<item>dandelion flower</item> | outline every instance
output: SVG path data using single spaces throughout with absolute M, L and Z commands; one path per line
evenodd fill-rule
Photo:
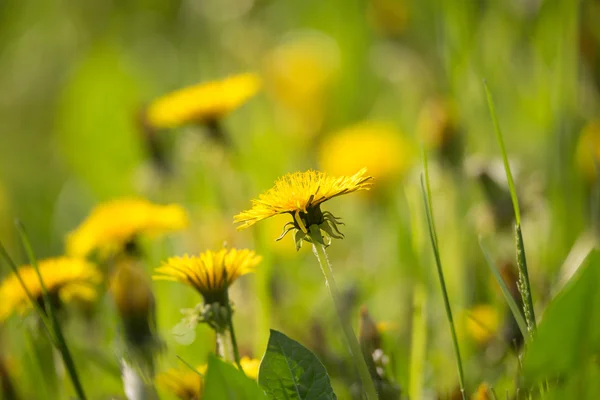
M 39 260 L 38 265 L 40 274 L 52 300 L 67 302 L 73 299 L 92 300 L 96 297 L 95 286 L 102 282 L 102 276 L 96 266 L 82 259 L 62 257 Z M 13 273 L 3 280 L 0 286 L 0 321 L 4 320 L 13 312 L 24 312 L 32 305 L 17 276 Z M 37 273 L 32 266 L 27 265 L 19 268 L 18 272 L 31 295 L 37 302 L 41 301 L 43 293 Z
M 496 309 L 490 305 L 485 304 L 481 304 L 472 308 L 467 314 L 466 327 L 468 333 L 475 342 L 482 344 L 486 343 L 497 334 L 500 327 L 500 317 Z
M 201 400 L 204 387 L 204 382 L 203 378 L 198 372 L 203 374 L 206 370 L 206 365 L 197 367 L 197 372 L 191 370 L 188 368 L 184 369 L 170 369 L 157 375 L 156 378 L 157 385 L 165 391 L 172 394 L 181 400 Z
M 165 232 L 183 229 L 188 223 L 187 214 L 181 206 L 173 204 L 167 205 L 154 204 L 144 199 L 126 198 L 103 203 L 96 207 L 79 227 L 68 235 L 66 245 L 68 254 L 84 258 L 96 249 L 99 253 L 102 259 L 125 250 L 127 245 L 141 235 L 155 235 Z
M 240 359 L 240 363 L 242 367 L 243 371 L 248 377 L 257 381 L 260 364 L 260 360 L 252 358 L 245 356 Z
M 293 217 L 293 222 L 288 222 L 284 227 L 283 233 L 277 240 L 283 238 L 289 231 L 294 230 L 296 235 L 296 245 L 297 249 L 301 246 L 302 240 L 310 241 L 308 230 L 311 225 L 318 225 L 330 237 L 343 238 L 337 227 L 340 221 L 329 212 L 320 210 L 321 204 L 335 197 L 361 190 L 369 190 L 372 177 L 366 175 L 366 167 L 355 174 L 351 176 L 334 177 L 321 172 L 311 170 L 304 172 L 298 172 L 286 175 L 278 179 L 273 187 L 256 199 L 252 200 L 252 208 L 234 216 L 234 222 L 239 223 L 238 231 L 253 225 L 257 222 L 275 215 L 288 213 Z
M 382 123 L 367 121 L 340 130 L 324 140 L 319 149 L 319 161 L 323 170 L 334 175 L 344 175 L 351 174 L 365 165 L 371 174 L 379 180 L 387 180 L 402 174 L 410 168 L 414 159 L 414 148 L 402 134 L 390 126 Z
M 229 77 L 222 80 L 202 83 L 173 92 L 157 99 L 150 104 L 146 112 L 146 121 L 148 125 L 156 129 L 172 128 L 193 122 L 206 123 L 220 119 L 242 105 L 257 93 L 261 85 L 261 80 L 256 74 L 246 73 Z
M 171 257 L 160 267 L 156 269 L 153 279 L 158 280 L 166 280 L 180 282 L 190 286 L 197 290 L 203 297 L 206 304 L 219 303 L 226 306 L 227 288 L 240 276 L 253 272 L 262 258 L 253 251 L 246 249 L 241 250 L 235 249 L 222 249 L 218 251 L 207 251 L 194 258 L 187 255 L 181 257 Z

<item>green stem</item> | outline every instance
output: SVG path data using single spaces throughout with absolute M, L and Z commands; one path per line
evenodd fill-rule
M 234 359 L 236 364 L 239 368 L 242 372 L 243 370 L 240 361 L 239 351 L 235 334 L 233 323 L 232 314 L 233 312 L 231 306 L 229 306 L 229 334 L 233 351 Z
M 456 357 L 457 368 L 459 377 L 459 384 L 463 400 L 466 400 L 466 395 L 464 381 L 464 375 L 461 356 L 450 304 L 440 258 L 436 232 L 432 213 L 431 200 L 429 188 L 429 180 L 427 179 L 427 190 L 422 176 L 421 182 L 424 204 L 429 228 L 430 238 L 435 258 L 438 276 L 443 297 L 445 309 L 451 332 L 454 350 Z M 428 176 L 427 167 L 425 162 L 426 179 Z
M 77 395 L 80 400 L 86 400 L 85 394 L 77 373 L 75 365 L 53 308 L 49 295 L 38 266 L 31 244 L 23 226 L 17 222 L 17 227 L 27 254 L 39 280 L 42 291 L 45 308 L 51 325 L 51 330 L 54 334 L 56 341 L 56 346 L 60 352 L 64 363 L 72 382 Z
M 350 348 L 350 351 L 359 373 L 368 400 L 377 400 L 378 397 L 373 380 L 370 374 L 357 339 L 350 324 L 343 317 L 342 307 L 339 293 L 334 278 L 332 268 L 326 253 L 320 229 L 316 224 L 309 227 L 309 234 L 312 240 L 313 246 L 313 251 L 320 265 L 325 278 L 326 284 L 333 301 L 347 342 Z

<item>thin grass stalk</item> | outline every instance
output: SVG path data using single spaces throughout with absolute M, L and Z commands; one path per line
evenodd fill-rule
M 460 389 L 463 400 L 466 400 L 466 394 L 464 382 L 464 375 L 462 361 L 452 313 L 442 268 L 434 222 L 433 219 L 431 205 L 431 200 L 428 189 L 426 192 L 425 184 L 422 176 L 421 179 L 421 185 L 426 213 L 429 229 L 429 234 L 434 254 L 437 270 L 437 272 L 443 297 L 445 310 L 450 328 L 456 360 Z
M 31 264 L 36 272 L 40 283 L 45 307 L 51 326 L 51 330 L 54 334 L 56 341 L 55 345 L 60 352 L 76 392 L 80 400 L 86 400 L 86 396 L 78 376 L 76 368 L 59 323 L 50 300 L 48 292 L 38 267 L 37 260 L 33 251 L 31 244 L 22 224 L 17 221 L 16 225 L 18 230 L 24 247 Z
M 227 299 L 228 326 L 229 336 L 230 341 L 232 347 L 234 360 L 236 365 L 242 370 L 240 359 L 239 351 L 233 324 L 233 309 L 229 300 L 229 296 L 228 291 L 226 295 Z
M 423 397 L 422 384 L 423 386 L 423 374 L 425 363 L 427 344 L 427 322 L 425 312 L 427 305 L 427 292 L 426 287 L 423 283 L 419 283 L 414 287 L 413 300 L 412 331 L 411 338 L 411 344 L 408 394 L 410 399 L 419 399 Z
M 536 323 L 529 277 L 521 228 L 521 219 L 520 210 L 514 182 L 507 155 L 502 133 L 498 121 L 492 96 L 485 80 L 483 82 L 490 113 L 493 123 L 497 140 L 499 144 L 507 178 L 515 216 L 515 237 L 517 253 L 517 264 L 519 273 L 518 288 L 523 300 L 524 313 L 529 333 L 529 337 L 533 335 L 536 329 Z
M 367 396 L 367 400 L 378 400 L 377 392 L 371 375 L 357 339 L 351 326 L 343 317 L 340 295 L 333 274 L 332 267 L 327 256 L 320 229 L 316 224 L 309 227 L 309 232 L 313 245 L 313 251 L 319 263 L 332 299 L 347 342 L 352 356 L 359 373 L 363 388 Z

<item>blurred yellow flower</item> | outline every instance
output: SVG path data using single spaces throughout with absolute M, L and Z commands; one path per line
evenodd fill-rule
M 154 204 L 144 199 L 126 198 L 103 203 L 94 208 L 84 222 L 67 236 L 67 254 L 84 258 L 93 251 L 98 250 L 100 256 L 104 258 L 124 250 L 126 245 L 140 235 L 154 235 L 169 231 L 181 230 L 187 226 L 188 220 L 185 210 L 180 206 L 175 204 L 167 205 Z
M 38 264 L 39 270 L 45 285 L 52 299 L 67 302 L 72 299 L 93 300 L 96 296 L 96 287 L 102 280 L 102 275 L 95 265 L 82 259 L 62 257 L 40 260 Z M 16 274 L 12 274 L 5 278 L 0 286 L 0 321 L 4 320 L 13 312 L 24 312 L 32 306 L 29 299 Z M 36 271 L 32 266 L 26 265 L 19 268 L 19 274 L 31 295 L 39 302 L 42 297 L 42 289 Z
M 485 304 L 481 304 L 474 307 L 469 311 L 467 312 L 466 319 L 466 328 L 469 335 L 478 343 L 483 344 L 487 342 L 496 335 L 500 327 L 500 316 L 496 308 L 490 305 Z
M 584 127 L 580 134 L 576 151 L 576 158 L 577 164 L 584 177 L 589 181 L 595 180 L 598 175 L 597 172 L 597 168 L 600 168 L 600 120 L 592 120 Z
M 156 378 L 157 385 L 165 391 L 170 393 L 182 400 L 198 400 L 202 399 L 204 384 L 203 376 L 207 370 L 207 364 L 196 366 L 196 372 L 188 368 L 182 369 L 170 369 L 157 375 Z M 256 380 L 258 375 L 260 360 L 254 359 L 245 356 L 241 358 L 240 363 L 245 374 L 250 378 Z
M 261 84 L 261 80 L 256 74 L 246 73 L 228 77 L 222 80 L 197 84 L 168 94 L 153 101 L 148 107 L 146 113 L 146 122 L 155 129 L 173 128 L 184 124 L 197 122 L 204 123 L 220 119 L 242 105 L 259 91 Z
M 379 180 L 385 180 L 402 174 L 408 170 L 414 161 L 414 149 L 411 143 L 392 127 L 385 124 L 374 122 L 363 122 L 341 130 L 324 140 L 319 149 L 319 159 L 321 167 L 324 171 L 333 175 L 346 175 L 366 166 L 372 176 Z
M 172 394 L 181 400 L 201 400 L 204 387 L 203 377 L 199 374 L 204 374 L 206 370 L 206 365 L 196 367 L 198 373 L 193 371 L 188 368 L 184 369 L 170 369 L 157 375 L 156 380 L 157 385 L 165 391 Z
M 276 180 L 274 187 L 252 201 L 252 208 L 234 216 L 234 222 L 239 223 L 238 230 L 244 229 L 262 220 L 278 214 L 288 213 L 294 217 L 296 223 L 303 223 L 304 227 L 303 231 L 306 232 L 306 228 L 315 223 L 319 224 L 323 223 L 323 215 L 316 215 L 319 219 L 315 221 L 311 219 L 322 203 L 335 197 L 361 190 L 368 190 L 371 184 L 372 176 L 365 176 L 366 168 L 365 167 L 352 176 L 333 177 L 321 172 L 311 170 L 304 172 L 298 172 L 286 175 Z
M 482 383 L 478 386 L 477 391 L 472 397 L 473 400 L 490 400 L 491 398 L 489 393 L 490 389 L 487 383 L 483 382 L 485 383 Z
M 248 377 L 257 381 L 260 364 L 260 360 L 252 358 L 245 356 L 240 359 L 240 363 L 242 367 L 243 371 Z
M 224 296 L 228 288 L 235 280 L 241 276 L 255 271 L 262 258 L 253 251 L 246 249 L 241 250 L 235 249 L 222 249 L 216 252 L 208 250 L 195 257 L 186 256 L 180 257 L 171 257 L 160 267 L 156 268 L 153 279 L 181 282 L 194 288 L 202 295 L 206 304 L 219 303 L 226 305 Z
M 289 36 L 268 54 L 265 60 L 266 77 L 268 78 L 268 86 L 275 99 L 284 107 L 291 112 L 291 116 L 295 118 L 303 134 L 313 134 L 317 132 L 321 124 L 326 107 L 327 92 L 339 68 L 339 50 L 334 40 L 324 34 L 314 31 L 307 31 L 295 33 Z

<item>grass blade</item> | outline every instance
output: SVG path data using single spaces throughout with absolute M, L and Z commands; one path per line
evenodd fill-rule
M 459 345 L 455 328 L 453 318 L 442 267 L 433 215 L 432 200 L 431 200 L 427 158 L 426 152 L 422 150 L 425 178 L 421 175 L 421 186 L 423 198 L 429 230 L 429 234 L 435 258 L 438 276 L 444 301 L 445 310 L 450 327 L 454 350 L 456 359 L 460 388 L 463 400 L 466 400 L 466 394 L 464 382 L 464 375 Z
M 521 310 L 514 299 L 510 291 L 497 268 L 488 251 L 480 239 L 479 244 L 488 265 L 506 300 L 511 311 L 524 338 L 528 338 L 529 336 L 526 323 Z
M 496 137 L 499 144 L 507 178 L 515 215 L 515 235 L 517 255 L 517 263 L 519 275 L 518 282 L 518 288 L 523 300 L 523 309 L 530 337 L 536 331 L 536 323 L 526 258 L 524 245 L 521 228 L 521 220 L 520 209 L 513 178 L 508 159 L 503 137 L 498 121 L 493 100 L 485 79 L 483 83 L 491 117 L 494 125 Z
M 74 362 L 57 319 L 49 297 L 48 292 L 38 267 L 37 260 L 34 253 L 29 239 L 22 224 L 18 220 L 16 224 L 21 240 L 31 264 L 37 274 L 43 294 L 43 299 L 47 314 L 56 342 L 56 347 L 60 352 L 76 392 L 80 400 L 86 400 L 85 394 L 77 373 Z
M 491 94 L 485 80 L 483 82 L 486 94 L 488 105 L 495 130 L 496 137 L 500 147 L 504 166 L 508 182 L 511 197 L 515 214 L 515 220 L 517 225 L 520 225 L 521 221 L 520 209 L 516 192 L 515 186 L 506 151 L 502 133 L 500 128 Z

